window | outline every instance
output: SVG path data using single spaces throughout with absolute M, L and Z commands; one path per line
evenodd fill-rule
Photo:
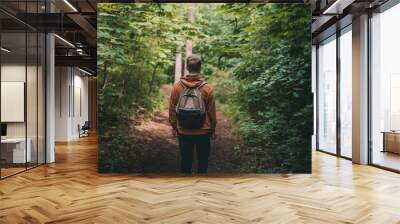
M 393 169 L 400 170 L 400 76 L 400 65 L 399 61 L 400 43 L 400 31 L 397 24 L 400 20 L 400 4 L 399 4 L 379 14 L 375 14 L 371 19 L 371 64 L 372 68 L 371 75 L 371 123 L 371 135 L 372 145 L 371 156 L 373 164 Z
M 336 78 L 337 74 L 336 69 L 336 36 L 334 35 L 319 45 L 318 50 L 318 57 L 317 61 L 318 65 L 318 145 L 318 149 L 332 153 L 336 153 L 336 90 Z
M 340 42 L 340 145 L 340 154 L 345 157 L 352 158 L 352 37 L 351 26 L 349 26 L 341 31 Z
M 46 55 L 45 50 L 45 35 L 10 16 L 0 12 L 0 39 L 1 55 L 0 59 L 1 103 L 0 105 L 2 137 L 0 147 L 0 178 L 4 178 L 11 175 L 18 173 L 45 163 L 45 67 L 44 69 Z M 36 13 L 41 11 L 41 5 L 45 2 L 38 1 L 33 2 L 18 2 L 18 6 L 21 12 Z M 7 4 L 16 5 L 11 2 Z

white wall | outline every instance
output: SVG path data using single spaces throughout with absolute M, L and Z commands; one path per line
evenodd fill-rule
M 2 65 L 1 68 L 1 81 L 18 81 L 25 82 L 25 77 L 26 71 L 25 63 L 24 65 L 14 64 L 9 64 L 7 65 Z M 25 137 L 25 122 L 10 122 L 12 123 L 7 123 L 7 137 Z M 2 110 L 6 110 L 8 108 L 1 108 Z
M 69 126 L 68 122 L 69 112 L 69 96 L 68 96 L 70 81 L 69 68 L 65 67 L 56 67 L 55 70 L 55 141 L 67 141 L 68 139 Z
M 71 124 L 72 128 L 71 131 L 71 135 L 75 138 L 79 137 L 78 126 L 78 124 L 82 126 L 86 120 L 87 122 L 88 120 L 88 80 L 87 76 L 81 76 L 84 74 L 75 69 L 74 73 L 74 80 L 73 84 L 74 88 L 74 93 L 73 91 L 74 96 L 72 96 L 74 100 L 73 104 L 74 106 L 72 109 L 72 117 Z
M 72 67 L 56 67 L 56 76 L 55 107 L 55 128 L 56 126 L 55 137 L 55 141 L 68 141 L 79 138 L 78 125 L 83 125 L 85 121 L 88 121 L 88 78 L 81 72 L 77 69 Z
M 38 157 L 40 163 L 44 163 L 44 152 L 45 148 L 44 135 L 45 133 L 44 128 L 45 124 L 44 115 L 44 83 L 42 70 L 41 66 L 37 67 L 32 65 L 25 66 L 25 64 L 11 63 L 1 65 L 1 82 L 22 82 L 26 83 L 26 106 L 22 107 L 20 112 L 25 113 L 26 111 L 27 119 L 28 120 L 20 122 L 5 122 L 7 125 L 7 137 L 12 138 L 24 138 L 25 136 L 30 140 L 32 152 L 32 161 L 35 162 Z M 0 110 L 9 113 L 14 111 L 6 111 L 13 109 L 5 107 Z M 6 95 L 1 97 L 7 97 Z
M 37 117 L 36 113 L 31 112 L 36 110 L 37 103 L 36 100 L 36 80 L 32 80 L 30 76 L 32 74 L 36 74 L 36 66 L 30 66 L 26 67 L 24 63 L 23 65 L 17 64 L 3 64 L 1 67 L 1 76 L 2 74 L 1 81 L 4 82 L 14 81 L 23 82 L 27 83 L 25 79 L 26 73 L 26 68 L 28 72 L 29 86 L 35 86 L 35 88 L 27 88 L 27 98 L 28 96 L 27 103 L 29 108 L 27 108 L 27 118 L 29 123 L 28 125 L 28 129 L 32 128 L 32 129 L 36 130 L 36 121 Z M 7 133 L 8 137 L 25 137 L 25 122 L 7 122 Z M 7 110 L 7 108 L 0 108 L 3 110 Z M 29 132 L 28 135 L 29 138 Z

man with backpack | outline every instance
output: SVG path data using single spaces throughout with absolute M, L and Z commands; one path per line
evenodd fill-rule
M 194 54 L 187 57 L 186 66 L 189 73 L 180 79 L 173 87 L 170 99 L 169 110 L 169 120 L 172 127 L 174 135 L 178 136 L 179 145 L 181 157 L 181 173 L 192 173 L 192 165 L 194 148 L 196 148 L 198 163 L 198 173 L 207 173 L 210 150 L 210 139 L 215 137 L 215 130 L 217 122 L 216 117 L 215 101 L 212 87 L 203 80 L 200 75 L 201 67 L 201 58 Z

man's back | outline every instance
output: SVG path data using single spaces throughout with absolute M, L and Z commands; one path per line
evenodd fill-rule
M 174 84 L 171 94 L 169 109 L 169 119 L 172 126 L 179 134 L 188 135 L 200 135 L 210 133 L 214 131 L 216 126 L 216 118 L 215 101 L 212 87 L 208 84 L 202 85 L 204 82 L 199 75 L 187 75 L 189 76 L 182 77 L 180 81 Z M 199 89 L 202 95 L 202 100 L 204 100 L 205 110 L 205 116 L 203 125 L 198 129 L 193 129 L 183 128 L 179 123 L 177 119 L 176 108 L 180 96 L 185 89 L 186 88 L 195 88 L 201 86 Z
M 181 159 L 181 172 L 190 174 L 192 171 L 193 153 L 196 148 L 198 163 L 198 173 L 207 173 L 211 145 L 210 142 L 211 135 L 214 135 L 217 122 L 216 119 L 216 111 L 213 91 L 210 85 L 204 83 L 200 76 L 201 66 L 201 58 L 197 55 L 189 55 L 186 60 L 186 65 L 189 75 L 181 78 L 179 82 L 175 83 L 172 90 L 169 107 L 169 120 L 174 130 L 178 137 Z M 189 101 L 197 103 L 187 104 Z M 181 97 L 185 102 L 180 102 Z M 179 111 L 179 119 L 176 118 Z M 183 125 L 180 124 L 179 120 L 181 120 Z M 179 101 L 179 107 L 176 107 Z M 185 96 L 181 95 L 185 92 Z M 187 127 L 192 128 L 184 128 L 183 126 Z

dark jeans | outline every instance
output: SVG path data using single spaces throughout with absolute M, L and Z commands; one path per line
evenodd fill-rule
M 203 135 L 179 135 L 178 137 L 181 156 L 181 173 L 192 173 L 193 151 L 196 146 L 196 150 L 198 162 L 198 173 L 207 173 L 208 166 L 208 162 L 210 151 L 210 134 Z

